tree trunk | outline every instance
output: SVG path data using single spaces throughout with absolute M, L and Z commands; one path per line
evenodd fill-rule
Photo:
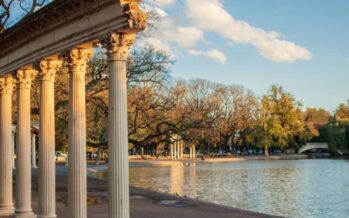
M 269 150 L 267 146 L 265 146 L 264 149 L 264 154 L 267 158 L 269 155 Z
M 141 147 L 141 156 L 143 159 L 144 153 L 144 147 Z

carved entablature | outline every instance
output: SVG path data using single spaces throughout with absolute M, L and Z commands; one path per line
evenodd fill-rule
M 49 4 L 34 13 L 30 14 L 10 28 L 0 33 L 0 57 L 6 55 L 19 46 L 23 45 L 37 37 L 62 26 L 87 14 L 90 14 L 96 11 L 100 10 L 100 8 L 106 7 L 111 4 L 116 4 L 115 0 L 68 0 L 54 0 Z
M 147 17 L 146 13 L 139 8 L 138 4 L 139 0 L 124 0 L 120 2 L 123 4 L 124 4 L 124 11 L 128 16 L 129 30 L 125 29 L 124 31 L 129 32 L 127 31 L 133 32 L 137 32 L 145 29 L 146 25 Z
M 70 51 L 69 56 L 70 64 L 72 73 L 73 72 L 80 72 L 84 73 L 86 72 L 87 64 L 88 60 L 92 57 L 93 53 L 93 49 L 91 48 L 75 48 Z
M 43 81 L 50 81 L 54 82 L 56 73 L 58 69 L 62 64 L 62 61 L 58 59 L 46 59 L 39 62 L 39 64 L 40 72 L 39 70 L 40 79 Z
M 146 22 L 147 18 L 146 13 L 140 10 L 130 10 L 125 13 L 129 15 L 129 19 L 128 21 L 131 29 L 134 29 L 140 31 L 140 30 L 144 30 L 146 26 Z
M 26 89 L 30 89 L 31 87 L 32 80 L 34 79 L 37 74 L 37 71 L 33 68 L 25 68 L 17 70 L 16 76 L 17 78 L 17 88 L 22 89 L 20 88 Z
M 5 76 L 0 78 L 0 94 L 7 95 L 11 95 L 13 94 L 13 90 L 15 83 L 15 82 L 12 76 Z
M 128 56 L 130 45 L 131 47 L 134 43 L 136 39 L 136 35 L 134 34 L 123 34 L 113 33 L 104 40 L 102 41 L 103 45 L 107 50 L 109 60 L 111 60 L 126 61 Z

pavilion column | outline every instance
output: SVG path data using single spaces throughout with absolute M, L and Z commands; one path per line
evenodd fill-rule
M 177 160 L 177 143 L 176 140 L 173 144 L 174 148 L 173 156 L 174 160 Z
M 179 152 L 178 156 L 181 161 L 182 157 L 182 143 L 180 140 L 178 143 L 179 151 Z
M 173 145 L 171 142 L 170 147 L 171 160 L 175 159 L 174 158 L 173 156 L 175 155 L 173 155 L 174 149 L 173 150 Z
M 34 134 L 32 134 L 32 139 L 31 144 L 32 142 L 32 147 L 30 148 L 32 148 L 31 152 L 32 156 L 32 168 L 37 168 L 36 157 L 36 135 Z
M 14 82 L 12 76 L 6 76 L 1 78 L 0 79 L 0 216 L 12 215 L 14 212 L 12 181 L 13 153 L 12 148 L 13 143 L 12 142 L 12 98 Z
M 181 159 L 183 159 L 184 151 L 184 144 L 183 139 L 180 143 L 180 149 L 181 147 L 180 151 L 181 149 L 180 156 L 181 154 Z
M 178 141 L 178 159 L 181 160 L 181 141 Z
M 192 147 L 193 153 L 193 157 L 191 158 L 196 159 L 196 148 L 194 144 Z
M 193 159 L 193 150 L 191 145 L 189 148 L 190 157 L 188 158 Z
M 15 151 L 15 133 L 16 132 L 12 131 L 12 143 L 11 151 L 12 155 L 11 153 L 12 160 L 11 158 L 12 164 L 12 168 L 15 169 L 15 157 L 14 159 Z M 12 126 L 11 129 L 12 130 Z
M 39 62 L 40 72 L 40 115 L 39 144 L 39 180 L 38 182 L 39 186 L 38 194 L 39 192 L 38 205 L 38 217 L 45 218 L 52 218 L 56 217 L 56 185 L 55 178 L 56 180 L 55 155 L 55 122 L 54 99 L 54 83 L 56 71 L 61 62 L 57 60 L 46 59 Z
M 71 50 L 69 57 L 70 57 L 70 64 L 69 107 L 69 123 L 68 166 L 68 218 L 87 218 L 87 182 L 86 149 L 86 111 L 85 104 L 86 106 L 85 91 L 85 76 L 87 67 L 87 63 L 93 52 L 93 50 L 89 48 L 76 48 Z
M 35 70 L 31 68 L 27 69 L 22 69 L 17 71 L 17 78 L 18 82 L 17 89 L 17 99 L 18 103 L 17 122 L 17 130 L 16 139 L 17 143 L 16 156 L 16 217 L 36 217 L 32 211 L 31 200 L 31 131 L 31 104 L 30 99 L 31 83 L 36 74 Z
M 108 185 L 109 191 L 109 218 L 129 218 L 130 214 L 129 207 L 129 175 L 128 152 L 128 137 L 127 104 L 127 59 L 129 51 L 129 47 L 135 42 L 135 34 L 112 34 L 107 44 L 109 63 L 109 102 L 108 135 L 109 152 L 108 173 L 109 181 Z

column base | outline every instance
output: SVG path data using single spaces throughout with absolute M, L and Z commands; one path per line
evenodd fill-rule
M 0 217 L 6 216 L 10 216 L 14 214 L 15 212 L 15 208 L 12 206 L 8 206 L 10 207 L 0 207 Z
M 57 217 L 56 213 L 55 215 L 39 215 L 38 213 L 37 218 L 56 218 Z
M 30 212 L 19 212 L 15 211 L 17 212 L 11 217 L 16 218 L 37 218 L 36 213 L 35 215 L 32 211 Z

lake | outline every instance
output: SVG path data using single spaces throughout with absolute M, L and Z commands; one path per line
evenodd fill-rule
M 169 167 L 130 167 L 130 183 L 134 186 L 167 193 L 176 194 L 215 203 L 268 214 L 292 217 L 300 217 L 349 218 L 349 160 L 341 160 L 319 159 L 315 160 L 305 160 L 252 161 L 228 163 L 196 163 L 184 165 L 180 164 Z

